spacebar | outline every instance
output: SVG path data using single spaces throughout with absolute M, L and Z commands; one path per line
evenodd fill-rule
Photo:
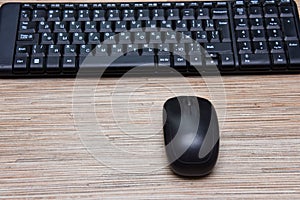
M 115 68 L 113 67 L 120 68 L 130 68 L 138 66 L 143 66 L 154 67 L 155 63 L 154 59 L 154 55 L 143 55 L 145 56 L 134 55 L 122 56 L 124 55 L 120 56 L 96 56 L 80 57 L 79 60 L 79 64 L 80 68 Z
M 154 57 L 153 55 L 137 56 L 139 55 L 130 55 L 126 56 L 121 56 L 114 60 L 109 66 L 110 67 L 136 67 L 141 66 L 150 67 L 154 67 L 155 64 Z

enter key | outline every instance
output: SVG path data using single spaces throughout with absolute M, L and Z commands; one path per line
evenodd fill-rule
M 290 66 L 292 68 L 300 68 L 300 48 L 299 41 L 290 41 L 286 43 L 287 45 L 288 54 Z

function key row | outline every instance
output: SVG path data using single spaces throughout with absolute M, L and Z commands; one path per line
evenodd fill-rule
M 207 8 L 216 7 L 224 7 L 228 6 L 226 1 L 222 2 L 215 2 L 211 1 L 213 2 L 161 2 L 141 3 L 143 2 L 137 3 L 102 3 L 93 3 L 95 4 L 89 3 L 84 3 L 78 4 L 74 3 L 58 4 L 57 3 L 51 4 L 23 4 L 22 7 L 24 9 L 103 9 L 107 8 L 110 9 L 116 8 L 117 9 L 136 8 L 138 9 L 147 7 L 148 8 L 190 8 L 209 7 Z
M 155 9 L 151 10 L 147 9 L 141 9 L 137 10 L 131 9 L 120 10 L 116 9 L 110 9 L 106 10 L 102 9 L 92 10 L 86 10 L 88 9 L 80 10 L 41 10 L 37 9 L 33 10 L 21 10 L 20 21 L 85 21 L 117 21 L 121 20 L 125 21 L 140 20 L 175 20 L 210 19 L 221 19 L 228 18 L 228 8 L 214 8 L 210 9 L 206 8 L 196 8 L 198 9 L 188 8 L 180 9 L 174 8 L 176 9 Z

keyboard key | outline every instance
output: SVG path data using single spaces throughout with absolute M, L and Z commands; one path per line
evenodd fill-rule
M 229 27 L 229 21 L 227 20 L 221 19 L 223 20 L 218 20 L 217 23 L 217 29 L 220 30 L 221 34 L 221 41 L 224 42 L 231 42 L 231 35 Z
M 128 44 L 132 43 L 131 38 L 131 33 L 129 32 L 123 32 L 119 33 L 119 44 Z
M 264 10 L 265 12 L 265 16 L 266 18 L 273 17 L 278 17 L 278 11 L 276 6 L 270 5 L 266 5 Z
M 207 19 L 206 21 L 205 19 L 205 30 L 207 31 L 211 31 L 215 30 L 214 22 L 215 21 L 211 19 Z
M 293 16 L 293 11 L 292 6 L 288 5 L 289 6 L 281 6 L 279 7 L 280 11 L 280 17 L 293 17 L 294 15 Z
M 252 41 L 265 41 L 266 39 L 266 35 L 264 29 L 255 29 L 257 30 L 252 30 L 251 33 L 252 37 Z
M 262 8 L 258 6 L 251 6 L 249 9 L 249 18 L 261 18 L 262 16 Z
M 180 32 L 184 31 L 188 31 L 187 25 L 187 21 L 185 20 L 177 20 L 175 23 L 175 27 L 176 27 L 175 31 L 180 31 Z
M 266 21 L 266 28 L 269 29 L 280 29 L 280 23 L 278 18 L 267 18 Z
M 149 10 L 145 9 L 140 9 L 142 10 L 138 10 L 137 15 L 137 20 L 150 20 L 150 17 Z
M 273 41 L 269 42 L 269 44 L 271 53 L 283 53 L 284 51 L 284 46 L 282 42 L 280 41 Z
M 181 11 L 182 19 L 185 20 L 194 20 L 195 18 L 195 14 L 194 9 L 182 9 Z
M 254 19 L 250 19 L 250 23 L 251 27 L 252 30 L 259 29 L 264 29 L 263 21 L 262 18 L 256 18 Z M 267 21 L 269 19 L 268 17 Z
M 72 44 L 86 44 L 85 37 L 86 34 L 84 33 L 74 33 L 73 36 L 73 40 Z
M 196 14 L 197 12 L 197 19 L 210 19 L 209 12 L 208 8 L 201 8 L 197 9 Z
M 14 62 L 13 71 L 15 73 L 27 73 L 28 70 L 27 65 L 28 58 L 23 56 L 21 57 L 16 57 Z
M 100 24 L 100 32 L 112 32 L 112 25 L 111 21 L 101 21 Z
M 62 66 L 63 72 L 69 73 L 76 72 L 77 70 L 76 61 L 76 57 L 72 56 L 64 56 L 62 60 Z
M 49 56 L 53 56 L 57 57 L 61 56 L 61 46 L 59 45 L 49 45 L 48 48 L 48 59 L 49 57 Z
M 35 56 L 44 57 L 45 55 L 46 50 L 46 48 L 47 50 L 46 45 L 33 45 L 32 50 L 32 55 Z
M 153 17 L 152 20 L 165 20 L 164 14 L 164 10 L 162 9 L 153 9 L 152 14 Z
M 65 32 L 63 33 L 67 32 L 67 23 L 65 22 L 55 22 L 54 27 L 54 31 L 52 32 L 56 33 L 60 33 Z
M 203 20 L 191 20 L 191 24 L 190 31 L 202 31 L 203 30 L 202 21 Z
M 80 53 L 79 54 L 80 56 L 84 56 L 91 55 L 92 51 L 92 45 L 80 45 L 79 51 Z
M 292 68 L 293 67 L 297 67 L 297 64 L 299 68 L 300 63 L 300 59 L 299 54 L 300 50 L 299 41 L 290 41 L 288 42 L 287 43 L 287 50 L 289 57 L 289 62 Z
M 136 44 L 142 44 L 146 43 L 146 33 L 144 32 L 135 32 L 133 35 L 133 39 L 134 37 L 133 42 Z
M 76 20 L 81 21 L 90 21 L 90 10 L 79 10 L 78 15 L 78 19 Z
M 261 42 L 254 42 L 253 45 L 254 49 L 254 53 L 257 54 L 261 53 L 264 54 L 268 54 L 268 50 L 267 43 L 263 41 L 259 41 Z
M 64 56 L 76 56 L 77 54 L 77 49 L 76 51 L 77 47 L 76 45 L 65 45 L 64 48 Z
M 89 33 L 88 38 L 88 44 L 100 44 L 100 33 Z
M 41 44 L 54 44 L 54 42 L 55 38 L 53 33 L 43 33 L 42 36 L 41 40 Z
M 46 11 L 44 10 L 33 10 L 32 15 L 32 21 L 45 21 L 46 19 Z
M 228 12 L 227 8 L 213 8 L 212 11 L 212 18 L 215 19 L 222 19 L 226 18 L 224 19 L 228 18 Z
M 123 20 L 126 21 L 131 21 L 136 20 L 135 17 L 135 11 L 133 9 L 127 10 L 127 9 L 123 11 Z
M 115 30 L 113 31 L 118 32 L 123 32 L 127 30 L 127 25 L 126 21 L 116 21 L 115 24 Z
M 264 54 L 242 54 L 240 55 L 241 63 L 241 70 L 264 70 L 269 69 L 270 65 L 270 61 L 269 56 L 267 56 Z
M 192 54 L 191 54 L 189 58 L 189 61 L 190 65 L 191 65 L 197 68 L 198 67 L 202 66 L 202 57 L 200 53 L 198 54 L 199 53 L 195 54 L 196 53 Z
M 57 44 L 70 44 L 70 35 L 67 33 L 58 33 L 57 38 Z
M 46 20 L 51 21 L 60 21 L 61 17 L 61 11 L 59 10 L 49 10 L 48 13 L 48 19 Z
M 26 21 L 30 21 L 31 16 L 31 12 L 28 10 L 22 10 L 21 13 L 20 18 L 20 22 Z
M 93 14 L 92 20 L 95 21 L 104 21 L 105 19 L 105 11 L 103 10 L 95 10 L 94 9 Z
M 231 43 L 205 43 L 203 47 L 207 52 L 212 53 L 221 53 L 219 54 L 226 53 L 230 53 L 232 52 L 232 48 Z
M 100 44 L 96 46 L 95 56 L 108 56 L 108 45 L 104 44 Z
M 35 33 L 36 25 L 36 23 L 34 22 L 21 22 L 19 26 L 19 33 Z
M 268 39 L 270 41 L 281 41 L 282 39 L 282 35 L 283 37 L 282 31 L 279 29 L 269 29 L 268 31 L 267 29 Z
M 250 37 L 249 32 L 248 30 L 239 30 L 236 32 L 237 36 L 237 41 L 239 42 L 246 41 L 250 41 Z
M 24 45 L 17 45 L 16 50 L 16 55 L 19 56 L 29 57 L 30 50 L 30 46 Z
M 235 29 L 238 30 L 248 30 L 249 28 L 248 23 L 248 19 L 244 18 L 239 18 L 241 19 L 235 19 Z
M 208 31 L 207 34 L 208 34 L 208 38 L 209 42 L 213 42 L 211 43 L 216 42 L 220 42 L 220 36 L 219 31 Z
M 196 36 L 195 40 L 198 42 L 203 43 L 207 43 L 208 42 L 207 33 L 206 31 L 198 31 L 196 32 Z
M 18 43 L 21 44 L 26 45 L 30 45 L 37 44 L 39 40 L 39 34 L 25 33 L 20 33 L 18 36 Z
M 173 65 L 170 65 L 174 68 L 181 71 L 182 70 L 187 70 L 187 65 L 185 56 L 181 55 L 174 55 L 173 58 Z
M 168 43 L 177 43 L 177 37 L 176 32 L 170 31 L 166 31 L 164 35 L 165 41 L 163 42 Z
M 75 21 L 75 11 L 73 10 L 67 10 L 63 11 L 63 16 L 62 20 L 65 21 Z
M 163 20 L 163 22 L 162 20 L 160 24 L 161 30 L 162 31 L 166 31 L 172 29 L 172 21 L 168 20 Z
M 120 11 L 118 10 L 109 10 L 108 13 L 108 21 L 119 21 L 120 19 Z
M 170 67 L 171 65 L 171 59 L 169 54 L 161 54 L 157 56 L 158 66 L 159 67 L 167 67 L 165 66 Z
M 52 32 L 52 28 L 53 24 L 52 22 L 47 22 L 41 21 L 40 23 L 39 21 L 38 27 L 38 31 L 39 33 L 43 33 L 48 32 L 48 33 Z
M 110 67 L 119 67 L 123 68 L 140 67 L 153 67 L 154 69 L 155 64 L 154 60 L 154 56 L 146 56 L 148 55 L 142 56 L 138 56 L 129 55 L 125 56 L 121 56 L 116 59 L 113 63 L 111 63 Z
M 234 70 L 235 68 L 234 64 L 235 65 L 233 54 L 222 54 L 220 56 L 220 60 L 221 64 L 220 66 L 221 70 Z
M 246 41 L 247 42 L 239 42 L 238 45 L 238 49 L 239 49 L 238 53 L 241 54 L 246 54 L 246 53 L 248 54 L 252 52 L 251 45 L 251 43 Z
M 272 56 L 272 64 L 276 65 L 280 65 L 281 66 L 280 69 L 285 68 L 286 68 L 287 62 L 286 55 L 283 53 L 273 53 Z M 277 67 L 278 69 L 278 66 L 274 66 L 276 67 L 272 67 L 276 69 Z
M 103 43 L 106 44 L 115 44 L 116 42 L 116 38 L 115 33 L 111 32 L 106 32 L 108 33 L 104 33 L 103 38 Z
M 148 55 L 154 56 L 155 52 L 154 51 L 154 45 L 148 44 L 143 44 L 142 47 L 141 51 L 142 50 L 141 56 L 142 54 L 143 56 L 145 55 L 149 56 Z
M 236 19 L 243 18 L 247 18 L 246 9 L 247 8 L 241 7 L 235 7 L 234 10 L 234 18 Z
M 44 71 L 44 57 L 40 57 L 35 56 L 31 57 L 30 70 L 31 73 L 43 73 Z
M 143 28 L 142 23 L 142 21 L 131 21 L 130 24 L 130 31 L 133 32 L 138 32 L 142 31 L 142 26 Z
M 179 20 L 180 18 L 179 14 L 179 10 L 177 9 L 168 9 L 166 10 L 167 16 L 167 20 Z
M 297 37 L 297 32 L 294 20 L 293 18 L 283 18 L 281 19 L 282 23 L 282 29 L 285 34 L 284 40 L 295 40 L 299 37 Z

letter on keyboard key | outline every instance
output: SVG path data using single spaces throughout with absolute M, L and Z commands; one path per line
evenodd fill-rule
M 240 54 L 241 64 L 241 70 L 265 70 L 270 69 L 270 61 L 269 56 L 267 56 L 264 54 L 242 54 L 241 56 Z

